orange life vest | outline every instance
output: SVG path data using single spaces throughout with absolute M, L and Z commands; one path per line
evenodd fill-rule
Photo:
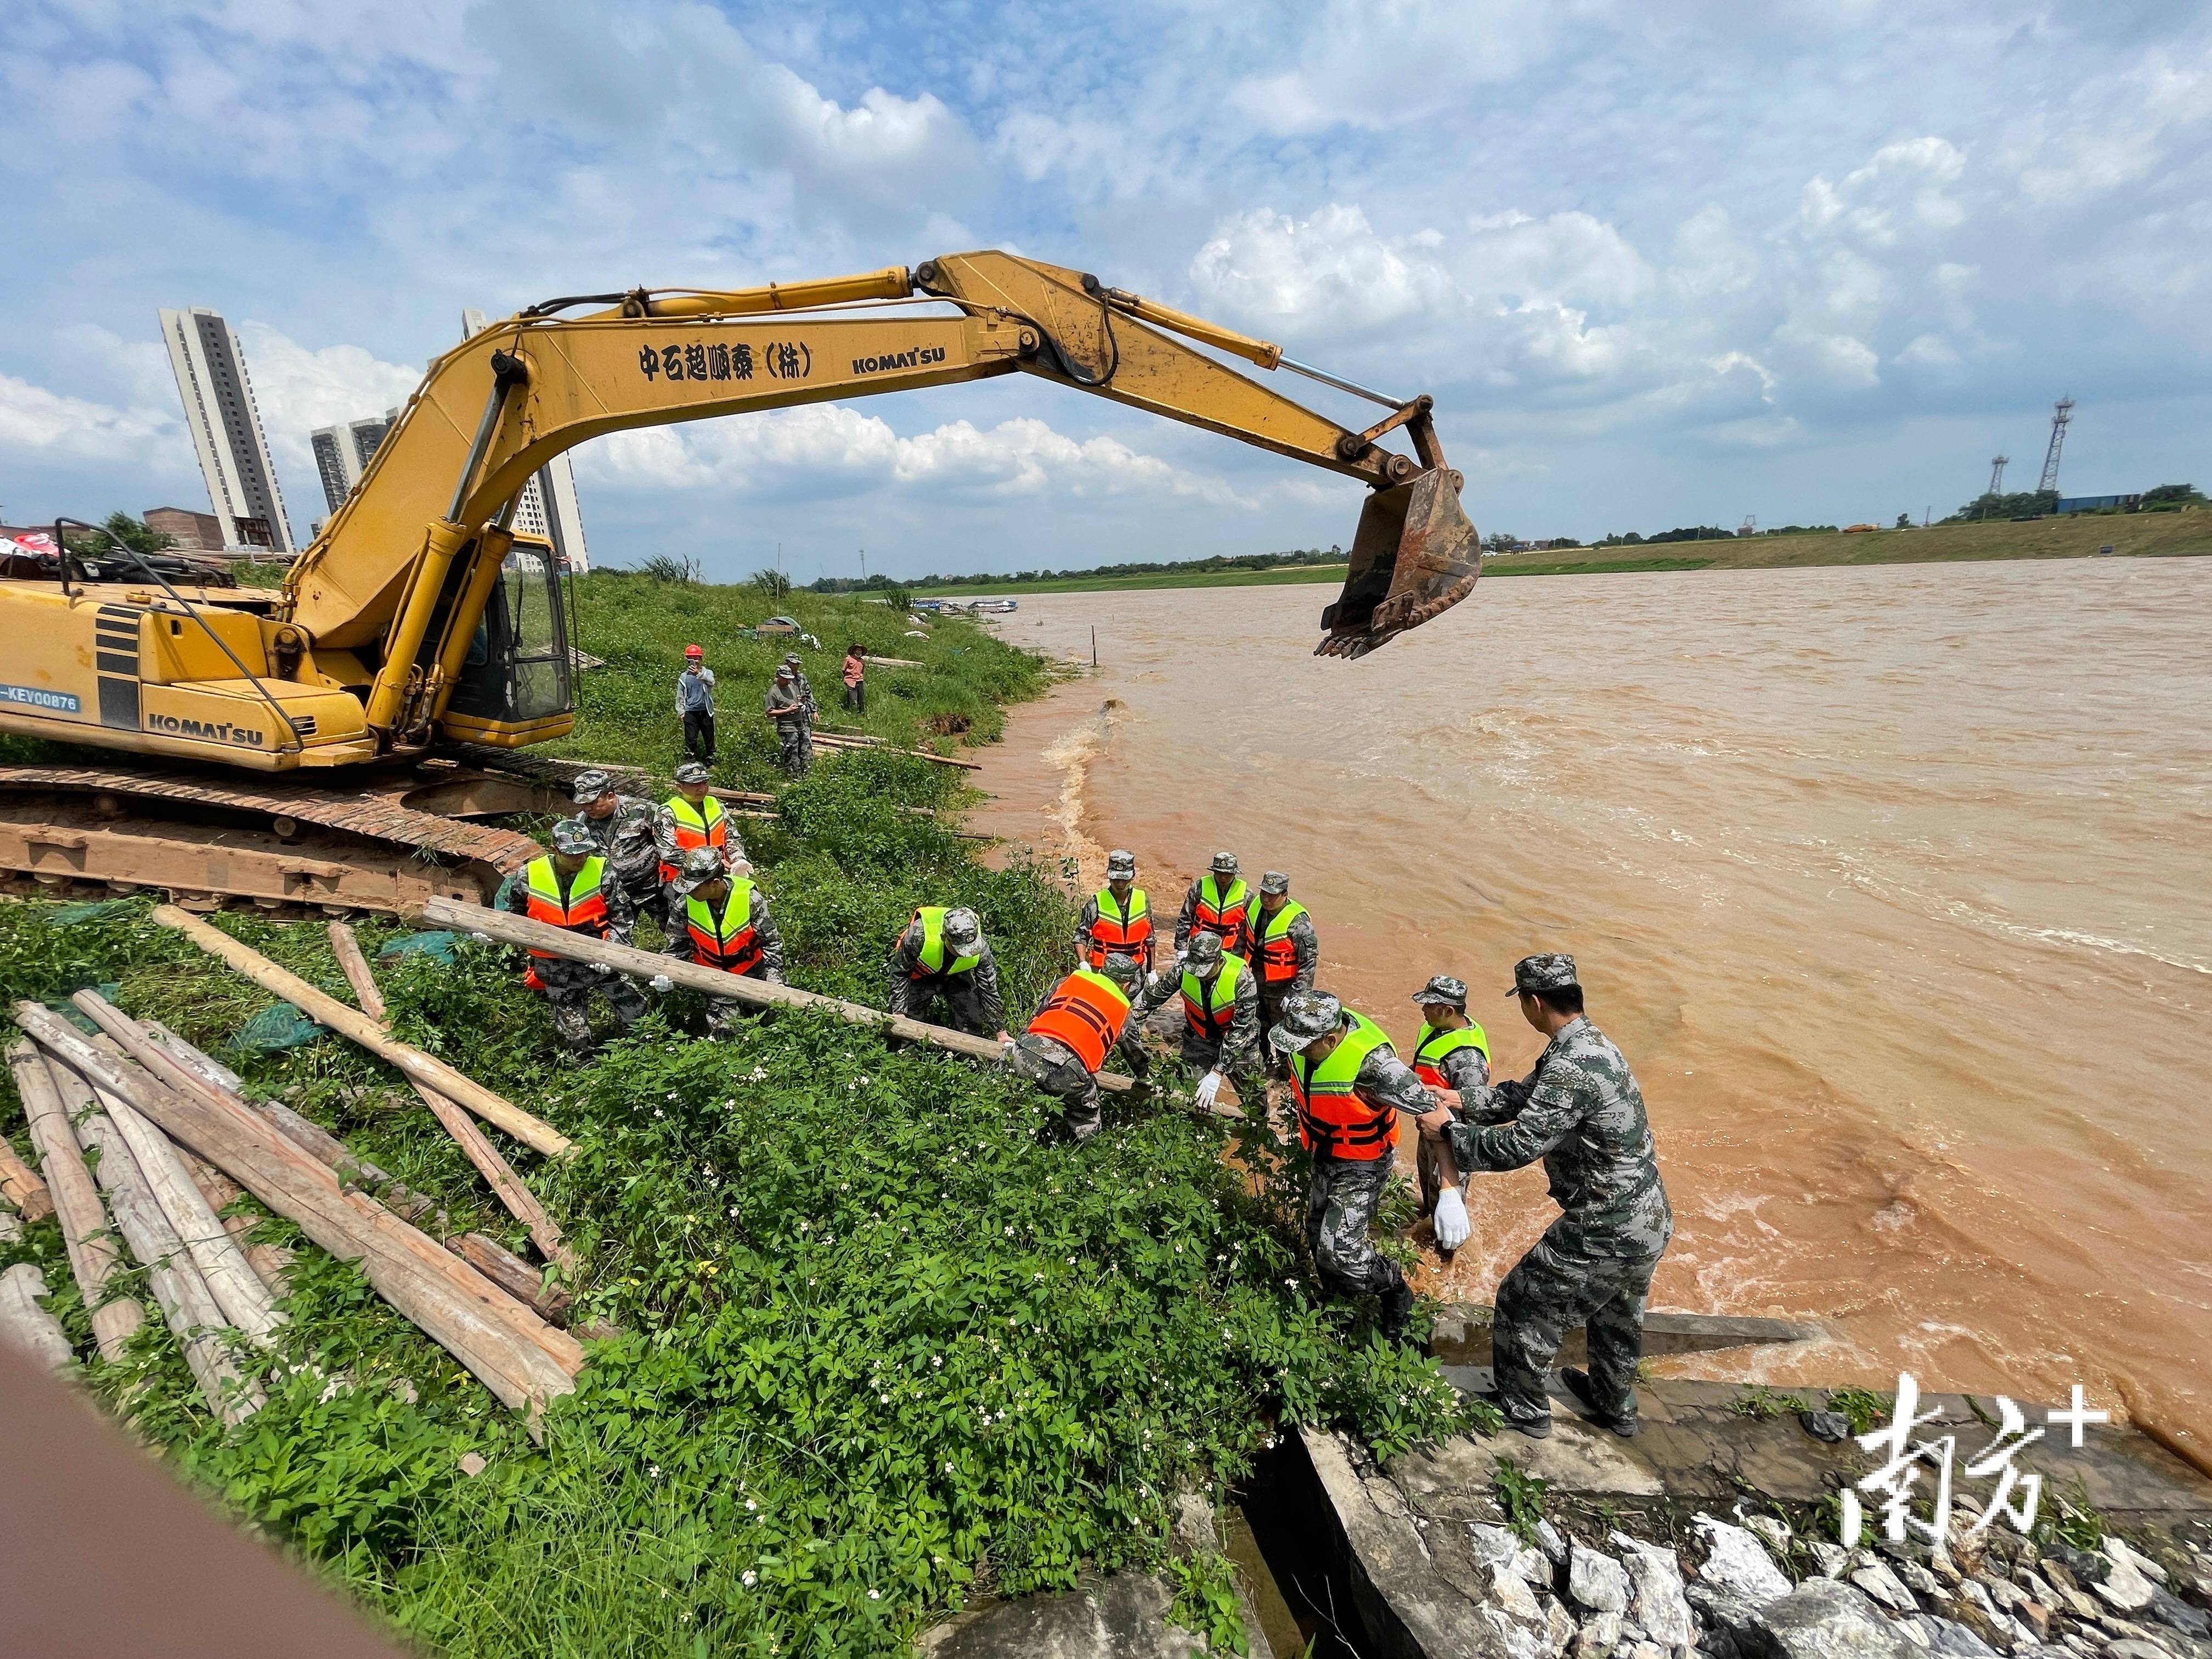
M 754 885 L 749 879 L 730 878 L 730 891 L 719 916 L 708 902 L 694 896 L 685 900 L 685 920 L 696 963 L 740 975 L 749 975 L 762 963 L 763 955 L 753 915 Z
M 559 876 L 550 857 L 542 856 L 530 862 L 524 877 L 527 899 L 527 913 L 531 919 L 599 939 L 607 937 L 610 921 L 603 888 L 605 860 L 596 856 L 585 860 L 564 893 Z M 532 949 L 531 957 L 551 960 L 556 953 Z
M 1094 969 L 1102 969 L 1109 955 L 1122 954 L 1149 963 L 1153 931 L 1146 891 L 1133 887 L 1126 909 L 1115 900 L 1109 885 L 1094 896 L 1099 915 L 1091 927 L 1087 964 Z
M 1211 982 L 1202 981 L 1186 967 L 1180 986 L 1188 1028 L 1195 1037 L 1217 1044 L 1224 1042 L 1235 1018 L 1237 988 L 1247 967 L 1242 958 L 1224 955 L 1219 970 Z
M 1259 963 L 1264 984 L 1272 987 L 1290 982 L 1297 975 L 1297 945 L 1289 931 L 1295 921 L 1308 913 L 1295 901 L 1288 901 L 1271 915 L 1262 909 L 1253 919 L 1255 937 L 1257 943 Z
M 1316 1066 L 1300 1053 L 1289 1056 L 1289 1069 L 1297 1109 L 1301 1141 L 1313 1154 L 1353 1161 L 1370 1161 L 1389 1156 L 1397 1142 L 1397 1110 L 1388 1104 L 1378 1109 L 1358 1097 L 1355 1086 L 1359 1070 L 1372 1052 L 1390 1048 L 1386 1034 L 1366 1017 L 1346 1010 L 1352 1025 L 1332 1052 Z
M 1060 982 L 1026 1030 L 1030 1033 L 1049 1037 L 1071 1049 L 1094 1076 L 1102 1069 L 1108 1053 L 1120 1039 L 1131 1012 L 1131 1001 L 1115 981 L 1090 969 L 1079 967 Z
M 665 803 L 673 820 L 675 842 L 680 853 L 707 845 L 720 850 L 726 847 L 729 821 L 719 799 L 709 793 L 696 805 L 679 793 Z M 663 862 L 659 868 L 663 883 L 673 881 L 679 872 L 677 866 Z
M 1247 957 L 1247 920 L 1252 893 L 1241 878 L 1234 878 L 1224 895 L 1210 872 L 1200 879 L 1194 908 L 1194 927 L 1217 933 L 1223 939 L 1224 953 L 1239 957 Z

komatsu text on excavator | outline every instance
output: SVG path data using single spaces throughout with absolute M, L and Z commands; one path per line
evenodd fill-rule
M 1479 574 L 1478 543 L 1434 433 L 1431 398 L 1393 398 L 1287 358 L 1279 349 L 1062 268 L 987 251 L 852 276 L 730 292 L 645 290 L 550 301 L 484 330 L 434 362 L 356 488 L 288 574 L 282 593 L 174 586 L 149 564 L 143 582 L 76 580 L 65 555 L 54 580 L 0 580 L 0 729 L 156 757 L 114 767 L 0 767 L 0 869 L 96 877 L 103 845 L 136 835 L 197 848 L 201 889 L 280 902 L 394 908 L 393 883 L 369 872 L 349 884 L 325 853 L 366 844 L 457 872 L 441 890 L 466 895 L 519 849 L 503 830 L 438 822 L 521 805 L 474 774 L 423 778 L 425 761 L 515 750 L 564 736 L 573 725 L 572 655 L 552 550 L 511 531 L 523 487 L 554 455 L 616 430 L 1025 373 L 1206 428 L 1367 483 L 1344 590 L 1322 613 L 1319 653 L 1355 659 L 1466 598 Z M 1316 379 L 1389 410 L 1364 431 L 1340 426 L 1194 346 Z M 349 791 L 302 775 L 246 781 L 235 769 L 295 775 L 366 768 Z M 254 866 L 250 881 L 210 874 L 208 860 Z M 371 776 L 410 774 L 377 798 Z M 1401 428 L 1413 455 L 1382 447 Z

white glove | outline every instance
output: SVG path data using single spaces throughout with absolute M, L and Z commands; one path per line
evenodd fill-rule
M 1439 1248 L 1446 1251 L 1455 1250 L 1465 1243 L 1471 1233 L 1471 1226 L 1461 1192 L 1455 1187 L 1449 1188 L 1440 1195 L 1434 1213 L 1435 1234 Z
M 674 989 L 674 982 L 666 975 L 655 975 L 649 981 L 650 988 L 657 993 L 665 994 Z
M 1200 1109 L 1210 1109 L 1218 1096 L 1223 1079 L 1220 1073 L 1210 1071 L 1197 1085 L 1194 1092 L 1195 1103 Z

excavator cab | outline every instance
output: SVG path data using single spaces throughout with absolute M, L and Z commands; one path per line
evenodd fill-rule
M 560 562 L 550 543 L 518 537 L 502 563 L 441 722 L 447 738 L 501 747 L 518 747 L 564 735 L 574 725 L 573 665 Z
M 1460 504 L 1461 474 L 1440 466 L 1419 472 L 1409 481 L 1374 490 L 1364 501 L 1354 538 L 1346 580 L 1338 599 L 1322 611 L 1323 639 L 1316 653 L 1351 659 L 1362 656 L 1403 632 L 1431 620 L 1470 594 L 1480 572 L 1478 533 Z

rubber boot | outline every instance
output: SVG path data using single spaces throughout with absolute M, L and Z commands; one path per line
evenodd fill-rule
M 1380 1328 L 1383 1335 L 1394 1341 L 1404 1342 L 1415 1302 L 1414 1292 L 1410 1284 L 1401 1278 L 1395 1287 L 1381 1294 Z

